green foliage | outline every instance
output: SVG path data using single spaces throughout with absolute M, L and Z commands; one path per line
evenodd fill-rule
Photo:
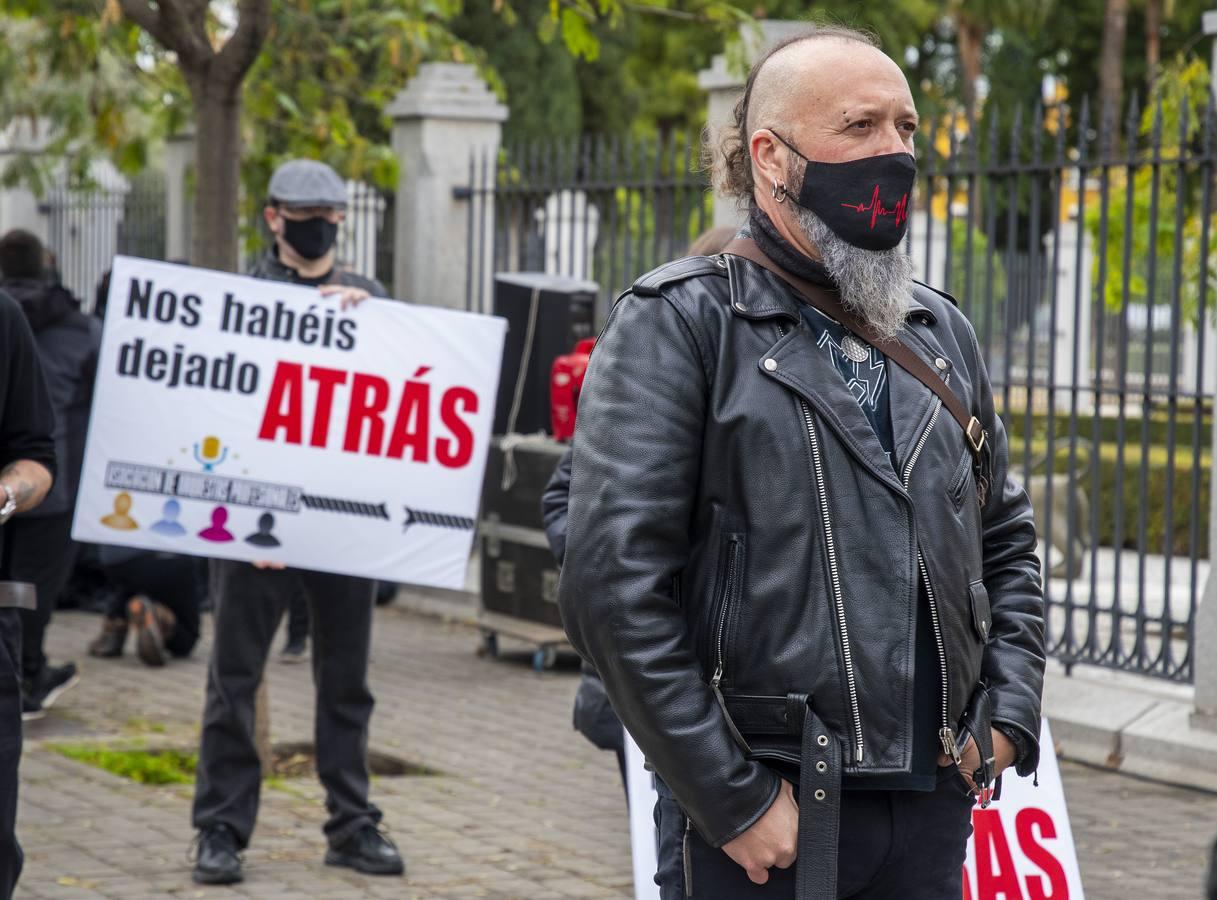
M 103 745 L 85 744 L 54 744 L 50 748 L 68 758 L 91 765 L 111 773 L 143 784 L 158 785 L 193 783 L 198 753 L 167 749 L 159 750 L 111 748 Z
M 1143 163 L 1133 168 L 1131 187 L 1125 170 L 1117 170 L 1111 186 L 1109 209 L 1104 223 L 1101 207 L 1093 203 L 1087 212 L 1086 225 L 1097 246 L 1106 226 L 1106 276 L 1103 300 L 1109 310 L 1119 311 L 1126 299 L 1131 304 L 1170 304 L 1177 288 L 1184 320 L 1197 323 L 1200 279 L 1207 279 L 1210 296 L 1217 290 L 1217 250 L 1202 247 L 1202 173 L 1199 167 L 1181 164 L 1180 159 L 1198 139 L 1203 124 L 1201 116 L 1208 98 L 1209 71 L 1202 61 L 1180 57 L 1163 71 L 1156 84 L 1155 94 L 1140 118 L 1139 135 L 1163 163 L 1158 167 Z M 1177 248 L 1181 248 L 1182 273 L 1178 284 L 1174 284 L 1173 261 Z M 1157 261 L 1157 283 L 1150 284 L 1149 258 L 1152 251 Z M 1157 218 L 1152 215 L 1155 178 L 1158 190 Z M 1098 285 L 1099 259 L 1096 252 L 1092 276 Z M 1176 210 L 1183 210 L 1181 231 L 1176 220 Z M 1126 284 L 1123 270 L 1127 262 L 1129 274 Z M 1131 202 L 1131 231 L 1128 230 Z
M 968 222 L 956 217 L 951 223 L 951 244 L 952 254 L 948 284 L 942 288 L 957 297 L 963 310 L 969 317 L 978 335 L 983 335 L 997 323 L 1004 321 L 1004 307 L 1008 289 L 1004 266 L 1000 252 L 994 252 L 990 263 L 990 245 L 984 231 L 974 225 L 971 229 L 971 248 L 969 257 L 969 235 Z

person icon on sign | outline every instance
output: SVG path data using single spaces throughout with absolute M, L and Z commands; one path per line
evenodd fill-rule
M 130 494 L 124 491 L 117 494 L 114 500 L 113 512 L 101 518 L 101 523 L 107 527 L 124 531 L 137 530 L 139 527 L 136 521 L 129 515 L 133 502 Z
M 257 532 L 246 537 L 244 542 L 259 547 L 277 547 L 281 545 L 279 539 L 272 534 L 275 522 L 274 516 L 270 512 L 265 512 L 259 517 L 257 525 Z
M 234 537 L 225 527 L 228 517 L 228 510 L 223 506 L 217 506 L 211 513 L 211 526 L 199 532 L 199 537 L 205 540 L 218 543 L 235 541 Z
M 178 520 L 181 510 L 180 503 L 174 499 L 169 499 L 163 504 L 162 519 L 150 526 L 150 530 L 161 535 L 171 537 L 179 537 L 187 534 L 186 530 Z

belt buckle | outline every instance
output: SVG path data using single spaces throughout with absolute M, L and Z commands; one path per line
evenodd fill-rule
M 972 416 L 964 430 L 970 446 L 974 453 L 979 454 L 982 450 L 986 441 L 986 434 L 981 424 L 976 416 Z

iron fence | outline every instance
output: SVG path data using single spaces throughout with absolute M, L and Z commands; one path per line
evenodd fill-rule
M 1122 126 L 1094 121 L 1086 104 L 1074 110 L 1060 104 L 969 128 L 958 120 L 929 128 L 919 149 L 921 172 L 907 247 L 922 279 L 953 294 L 974 325 L 1009 439 L 1013 469 L 1029 490 L 1040 530 L 1050 653 L 1067 664 L 1095 664 L 1180 682 L 1193 679 L 1195 615 L 1210 565 L 1207 556 L 1213 402 L 1217 379 L 1213 357 L 1217 255 L 1213 233 L 1214 125 L 1212 110 L 1140 110 L 1134 98 Z M 489 309 L 487 266 L 493 271 L 537 270 L 594 280 L 601 286 L 601 322 L 614 295 L 650 268 L 679 255 L 713 219 L 713 201 L 692 140 L 676 137 L 661 141 L 593 140 L 511 147 L 470 163 L 469 210 L 469 308 Z

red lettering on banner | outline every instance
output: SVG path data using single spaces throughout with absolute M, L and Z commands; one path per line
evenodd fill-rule
M 1030 900 L 1069 900 L 1068 882 L 1062 865 L 1051 852 L 1041 844 L 1040 840 L 1051 840 L 1056 838 L 1056 829 L 1051 815 L 1043 809 L 1029 807 L 1018 811 L 1015 820 L 1016 833 L 1019 846 L 1026 858 L 1043 871 L 1044 876 L 1030 875 L 1026 876 L 1027 896 Z M 1044 889 L 1044 879 L 1048 882 L 1048 893 Z M 1034 831 L 1037 827 L 1039 832 L 1039 838 Z
M 379 376 L 356 373 L 353 379 L 349 412 L 343 449 L 348 452 L 364 452 L 370 455 L 381 455 L 385 429 L 383 415 L 389 403 L 389 383 Z M 366 446 L 362 441 L 365 421 L 368 425 Z
M 973 809 L 974 844 L 977 888 L 977 900 L 996 900 L 999 896 L 1008 900 L 1022 900 L 1022 892 L 1014 862 L 998 809 Z
M 436 448 L 437 460 L 447 468 L 459 468 L 468 464 L 473 454 L 473 434 L 468 424 L 460 418 L 458 404 L 465 413 L 474 414 L 478 411 L 478 397 L 471 389 L 464 387 L 454 387 L 445 392 L 442 398 L 440 415 L 443 423 L 453 435 L 453 441 L 446 438 L 437 441 Z
M 276 367 L 262 423 L 258 435 L 261 440 L 275 441 L 280 430 L 286 431 L 285 442 L 298 444 L 302 442 L 303 419 L 303 367 L 296 363 L 279 362 Z
M 428 462 L 430 386 L 419 379 L 426 374 L 427 368 L 422 368 L 415 373 L 415 378 L 406 383 L 393 428 L 387 453 L 390 458 L 402 458 L 405 451 L 409 448 L 412 461 Z
M 309 370 L 309 378 L 318 385 L 315 413 L 309 445 L 316 447 L 325 447 L 328 441 L 328 436 L 331 410 L 335 387 L 346 383 L 348 373 L 343 370 L 314 366 Z
M 276 366 L 258 435 L 261 440 L 303 445 L 306 424 L 304 387 L 306 377 L 318 387 L 310 411 L 309 446 L 321 448 L 329 447 L 332 415 L 335 405 L 345 401 L 348 408 L 342 446 L 345 451 L 427 463 L 433 458 L 446 468 L 462 468 L 470 463 L 476 445 L 469 417 L 479 412 L 479 398 L 472 389 L 462 386 L 449 387 L 440 397 L 438 415 L 448 434 L 432 438 L 431 386 L 423 380 L 431 368 L 421 365 L 402 386 L 400 395 L 394 404 L 394 386 L 381 376 L 281 361 Z M 391 406 L 396 409 L 386 444 L 386 424 Z M 344 401 L 337 398 L 340 390 L 349 384 L 349 391 Z
M 965 864 L 962 871 L 962 884 L 963 888 L 962 895 L 962 900 L 974 900 L 972 890 L 971 882 L 968 870 Z

